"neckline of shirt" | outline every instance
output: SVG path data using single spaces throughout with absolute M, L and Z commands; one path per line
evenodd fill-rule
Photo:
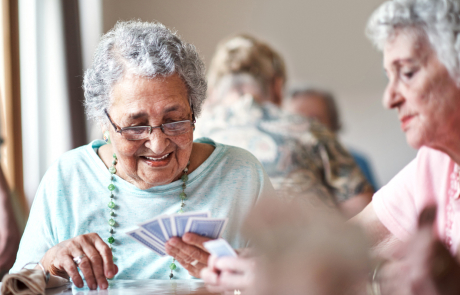
M 121 190 L 123 194 L 130 194 L 135 195 L 138 197 L 152 197 L 152 194 L 173 193 L 182 190 L 182 180 L 180 179 L 168 184 L 154 187 L 145 190 L 141 190 L 133 184 L 116 175 L 115 176 L 114 183 L 117 190 Z M 225 146 L 215 142 L 208 138 L 201 138 L 194 141 L 213 145 L 215 148 L 209 157 L 198 167 L 192 172 L 188 174 L 189 178 L 187 182 L 187 188 L 198 179 L 219 160 L 225 150 Z M 90 157 L 95 163 L 98 168 L 99 172 L 107 178 L 107 187 L 110 183 L 110 173 L 105 165 L 95 151 L 95 150 L 106 144 L 103 140 L 97 139 L 88 144 L 86 150 L 89 154 Z

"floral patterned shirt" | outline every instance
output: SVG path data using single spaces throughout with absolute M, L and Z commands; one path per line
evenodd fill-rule
M 363 175 L 350 154 L 337 140 L 335 135 L 316 121 L 299 116 L 286 113 L 271 103 L 259 104 L 249 96 L 241 98 L 230 105 L 222 104 L 205 109 L 202 115 L 197 121 L 194 137 L 208 137 L 218 142 L 243 148 L 255 155 L 263 165 L 269 176 L 275 188 L 285 196 L 307 196 L 307 200 L 314 203 L 320 199 L 330 205 L 335 205 L 361 193 L 373 192 L 372 187 Z

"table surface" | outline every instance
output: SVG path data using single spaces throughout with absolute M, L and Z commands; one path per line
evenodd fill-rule
M 62 294 L 63 295 L 84 295 L 88 294 L 111 295 L 148 295 L 153 294 L 157 295 L 184 294 L 203 294 L 201 295 L 213 294 L 206 290 L 204 283 L 200 280 L 113 280 L 109 281 L 109 288 L 106 290 L 90 290 L 88 287 L 78 288 L 71 284 L 53 289 L 46 289 L 46 295 Z

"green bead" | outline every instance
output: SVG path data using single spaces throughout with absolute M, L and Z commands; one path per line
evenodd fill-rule
M 109 169 L 109 171 L 111 174 L 115 174 L 117 170 L 116 170 L 115 166 L 111 166 Z
M 186 185 L 186 183 L 183 183 L 182 186 L 182 187 L 185 191 Z
M 109 190 L 111 191 L 115 190 L 115 185 L 114 184 L 110 184 L 108 187 Z
M 110 219 L 108 222 L 110 226 L 114 226 L 116 222 L 115 221 L 114 219 Z
M 173 262 L 172 264 L 171 262 L 170 267 L 171 270 L 175 270 L 177 267 Z
M 109 201 L 108 207 L 112 209 L 115 208 L 115 204 L 112 200 L 110 203 Z
M 180 214 L 184 212 L 182 208 L 177 212 Z
M 187 180 L 188 182 L 188 176 L 189 175 L 185 174 L 181 177 L 182 181 L 186 182 Z
M 114 160 L 115 159 L 117 159 L 117 157 L 115 153 L 113 155 Z
M 117 164 L 117 160 L 115 159 L 112 160 L 112 165 L 116 165 Z
M 113 212 L 112 210 L 110 213 L 110 216 L 114 216 L 115 214 L 114 210 Z
M 181 192 L 180 195 L 179 195 L 182 200 L 186 199 L 187 195 L 186 196 L 185 192 Z
M 115 239 L 113 237 L 109 237 L 108 240 L 109 243 L 112 244 L 114 243 Z

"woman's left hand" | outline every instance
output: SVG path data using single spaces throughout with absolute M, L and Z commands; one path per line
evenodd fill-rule
M 206 250 L 202 244 L 212 239 L 210 239 L 196 234 L 190 233 L 186 233 L 182 238 L 176 237 L 171 238 L 165 245 L 166 253 L 171 256 L 175 258 L 189 273 L 191 275 L 197 278 L 200 278 L 200 271 L 207 266 L 208 259 L 210 254 Z
M 435 236 L 432 229 L 436 214 L 436 207 L 427 207 L 422 212 L 419 218 L 419 228 L 410 241 L 405 246 L 403 250 L 403 257 L 399 260 L 384 264 L 379 274 L 379 280 L 381 283 L 381 294 L 399 294 L 410 295 L 414 294 L 421 295 L 426 294 L 455 295 L 460 293 L 460 264 L 442 243 Z

